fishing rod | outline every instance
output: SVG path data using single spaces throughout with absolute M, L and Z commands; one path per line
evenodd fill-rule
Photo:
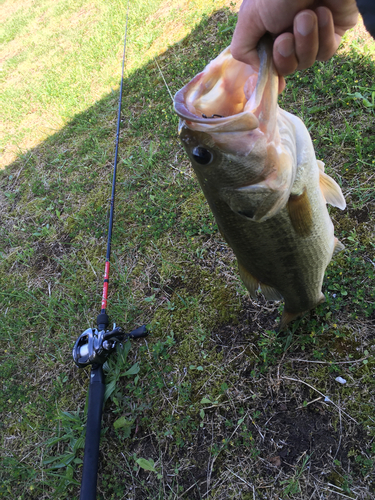
M 112 330 L 108 330 L 109 322 L 109 317 L 107 313 L 107 301 L 109 281 L 111 246 L 115 199 L 115 192 L 119 143 L 123 86 L 129 5 L 128 1 L 127 8 L 122 67 L 122 71 L 119 98 L 112 187 L 106 257 L 101 308 L 101 312 L 97 317 L 97 328 L 88 328 L 78 338 L 73 349 L 73 360 L 80 369 L 91 365 L 86 432 L 80 500 L 96 500 L 97 477 L 102 414 L 105 388 L 105 381 L 103 366 L 110 354 L 123 342 L 129 338 L 139 338 L 147 336 L 148 332 L 145 325 L 128 333 L 114 324 Z

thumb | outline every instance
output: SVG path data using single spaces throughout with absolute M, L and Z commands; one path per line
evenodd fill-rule
M 252 8 L 253 3 L 248 4 L 244 2 L 241 7 L 239 16 L 230 47 L 231 53 L 234 58 L 235 59 L 250 65 L 257 69 L 259 68 L 259 59 L 256 47 L 260 39 L 267 31 L 264 26 L 255 9 Z M 243 13 L 241 11 L 244 6 Z

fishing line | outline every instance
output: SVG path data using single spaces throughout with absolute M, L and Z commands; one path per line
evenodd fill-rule
M 172 102 L 174 102 L 174 100 L 170 90 L 162 72 L 156 59 L 155 58 L 155 62 L 158 68 L 163 80 L 166 87 L 171 98 Z

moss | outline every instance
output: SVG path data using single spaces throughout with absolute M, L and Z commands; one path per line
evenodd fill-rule
M 180 209 L 181 215 L 180 214 L 181 227 L 186 235 L 189 237 L 202 234 L 212 234 L 217 232 L 217 226 L 213 215 L 210 210 L 207 202 L 202 192 L 200 191 L 192 195 L 181 205 Z
M 172 433 L 177 442 L 185 442 L 196 429 L 200 410 L 205 406 L 201 404 L 202 397 L 206 394 L 212 399 L 223 397 L 221 385 L 225 376 L 218 371 L 213 378 L 210 366 L 222 366 L 223 353 L 211 348 L 207 342 L 211 332 L 218 324 L 236 323 L 242 303 L 233 286 L 227 286 L 217 272 L 213 273 L 192 264 L 184 268 L 184 279 L 179 281 L 179 285 L 172 295 L 168 307 L 164 306 L 155 310 L 151 324 L 153 335 L 148 342 L 151 350 L 162 342 L 173 332 L 175 343 L 168 351 L 168 363 L 172 368 L 171 375 L 163 375 L 164 383 L 177 387 L 177 392 L 172 392 L 170 402 L 178 413 L 172 419 L 169 407 L 160 412 L 160 399 L 156 398 L 153 403 L 154 414 L 159 416 L 154 424 L 157 429 L 161 421 L 167 420 L 168 433 Z M 185 416 L 179 415 L 178 405 L 183 405 Z
M 358 235 L 359 243 L 364 246 L 369 250 L 373 251 L 375 242 L 375 235 L 373 225 L 370 225 L 372 224 L 365 222 L 367 223 L 362 223 L 357 225 L 356 228 L 356 234 Z M 370 220 L 373 220 L 373 216 L 370 215 Z
M 223 282 L 217 272 L 213 274 L 206 270 L 203 270 L 198 267 L 189 266 L 185 271 L 185 278 L 182 282 L 181 287 L 173 293 L 170 302 L 175 304 L 175 308 L 172 312 L 165 309 L 156 310 L 152 324 L 156 326 L 158 331 L 165 331 L 172 330 L 177 334 L 191 330 L 196 331 L 193 325 L 197 325 L 202 329 L 212 330 L 218 324 L 236 321 L 241 306 L 240 300 L 232 286 L 228 286 Z
M 353 219 L 349 217 L 350 216 L 347 212 L 344 216 L 338 217 L 335 221 L 335 233 L 338 235 L 346 235 L 350 233 L 355 227 L 355 223 Z
M 17 215 L 20 216 L 25 215 L 30 216 L 28 215 L 33 214 L 34 217 L 38 217 L 44 213 L 45 209 L 45 201 L 43 198 L 39 197 L 34 197 L 34 198 L 27 202 L 27 200 L 24 205 L 22 203 L 18 204 L 17 211 Z
M 345 478 L 340 474 L 335 471 L 333 471 L 328 475 L 326 477 L 327 481 L 341 488 L 345 482 Z

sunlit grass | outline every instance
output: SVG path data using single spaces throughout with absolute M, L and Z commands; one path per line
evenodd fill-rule
M 0 102 L 4 126 L 1 147 L 3 151 L 0 165 L 9 164 L 17 155 L 38 144 L 48 136 L 60 129 L 75 115 L 81 113 L 111 91 L 118 88 L 121 71 L 121 62 L 127 3 L 115 1 L 60 0 L 52 3 L 48 0 L 40 2 L 15 2 L 8 0 L 2 6 L 4 19 L 3 30 L 4 47 L 0 52 L 0 58 L 4 59 L 3 73 L 4 83 L 2 87 Z M 221 1 L 174 4 L 164 5 L 163 0 L 140 1 L 130 2 L 126 74 L 129 75 L 142 65 L 180 39 L 192 28 L 202 14 L 206 14 L 226 3 Z

